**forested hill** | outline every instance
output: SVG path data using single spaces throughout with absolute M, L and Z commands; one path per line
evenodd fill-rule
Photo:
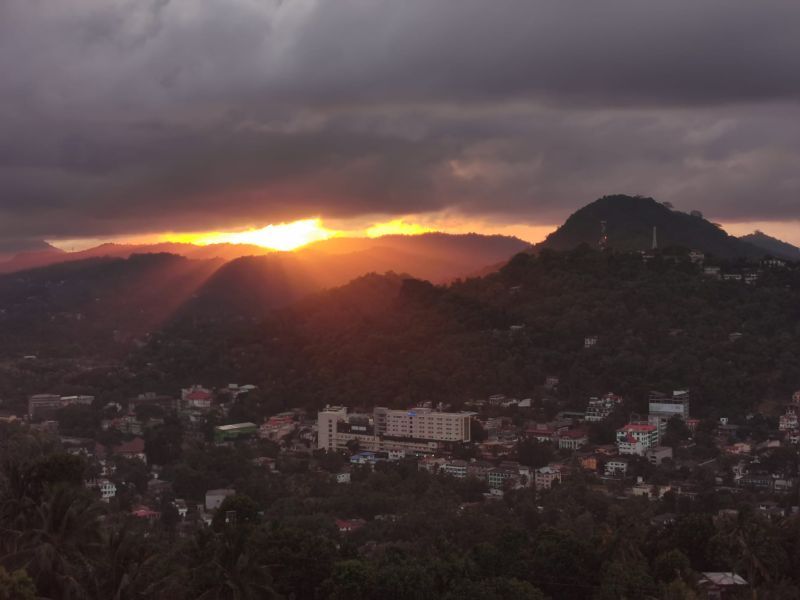
M 740 237 L 741 240 L 758 247 L 775 257 L 796 261 L 800 259 L 800 248 L 756 230 L 754 233 Z
M 756 258 L 763 256 L 765 251 L 732 236 L 697 213 L 689 214 L 675 210 L 650 198 L 615 195 L 600 198 L 572 214 L 561 227 L 547 237 L 537 248 L 548 248 L 558 250 L 570 250 L 584 243 L 596 248 L 601 237 L 601 223 L 605 220 L 609 247 L 619 251 L 648 250 L 652 248 L 653 227 L 657 229 L 657 240 L 659 249 L 675 246 L 699 250 L 718 257 L 729 258 L 747 257 Z
M 326 403 L 403 405 L 422 400 L 458 402 L 495 393 L 523 396 L 534 394 L 548 374 L 561 377 L 560 393 L 580 408 L 588 395 L 612 390 L 642 402 L 648 389 L 692 388 L 696 415 L 727 414 L 784 397 L 800 385 L 800 268 L 763 270 L 757 284 L 704 278 L 698 265 L 658 255 L 647 263 L 637 254 L 602 253 L 584 248 L 567 253 L 544 250 L 539 255 L 519 254 L 498 273 L 441 287 L 396 276 L 369 275 L 273 314 L 261 324 L 177 320 L 130 363 L 138 388 L 172 388 L 198 380 L 212 385 L 244 380 L 261 386 L 267 402 L 284 406 L 319 406 Z M 599 336 L 596 347 L 584 349 L 584 337 Z M 727 265 L 723 269 L 734 273 L 742 265 Z

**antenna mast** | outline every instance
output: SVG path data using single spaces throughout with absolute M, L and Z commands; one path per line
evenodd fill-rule
M 601 228 L 601 235 L 599 240 L 598 245 L 601 250 L 605 250 L 608 244 L 607 227 L 607 223 L 604 219 L 600 222 Z

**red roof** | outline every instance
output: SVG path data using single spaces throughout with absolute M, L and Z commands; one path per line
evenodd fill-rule
M 585 437 L 587 435 L 585 430 L 579 429 L 569 430 L 565 431 L 560 434 L 561 437 L 566 437 L 574 439 L 577 439 Z
M 122 454 L 128 453 L 135 454 L 139 454 L 144 453 L 145 444 L 144 439 L 140 437 L 137 437 L 132 440 L 124 442 L 114 447 L 114 452 Z
M 156 518 L 160 516 L 160 513 L 149 508 L 145 506 L 139 506 L 134 509 L 131 512 L 132 515 L 137 517 L 144 518 Z
M 654 425 L 644 424 L 629 424 L 625 426 L 619 431 L 623 431 L 627 432 L 629 431 L 640 432 L 651 432 L 656 431 L 656 427 Z
M 207 391 L 201 390 L 193 390 L 192 392 L 188 393 L 185 397 L 186 400 L 211 400 L 211 393 Z

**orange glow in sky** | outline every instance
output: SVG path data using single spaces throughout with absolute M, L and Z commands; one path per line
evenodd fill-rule
M 365 230 L 366 235 L 371 238 L 397 234 L 408 235 L 416 235 L 434 231 L 434 229 L 416 223 L 408 222 L 401 218 L 386 222 L 375 224 Z
M 220 243 L 241 244 L 250 244 L 281 251 L 290 251 L 314 242 L 324 240 L 337 235 L 336 231 L 325 228 L 320 218 L 310 218 L 287 223 L 273 224 L 260 228 L 237 232 L 212 232 L 197 234 L 181 234 L 169 236 L 167 241 L 186 242 L 201 245 Z

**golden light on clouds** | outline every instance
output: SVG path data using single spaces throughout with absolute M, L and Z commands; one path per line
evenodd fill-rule
M 401 218 L 392 220 L 387 222 L 375 224 L 365 230 L 366 236 L 371 238 L 397 234 L 406 235 L 417 235 L 434 231 L 435 229 L 416 223 L 406 221 Z
M 259 229 L 253 229 L 237 232 L 213 232 L 197 234 L 184 234 L 168 236 L 168 241 L 184 242 L 202 245 L 222 243 L 237 244 L 250 244 L 281 251 L 290 251 L 314 242 L 325 240 L 337 235 L 336 231 L 325 228 L 320 218 L 310 218 L 287 223 L 271 224 Z

